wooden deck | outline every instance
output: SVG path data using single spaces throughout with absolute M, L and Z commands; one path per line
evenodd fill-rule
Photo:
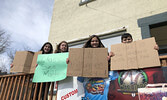
M 18 74 L 2 75 L 0 77 L 0 100 L 42 100 L 40 99 L 44 100 L 52 100 L 53 94 L 53 90 L 54 82 L 50 83 L 46 82 L 47 83 L 32 83 L 33 74 L 17 73 Z M 48 91 L 51 84 L 50 93 L 48 97 Z M 49 99 L 48 98 L 49 96 Z
M 0 100 L 53 100 L 53 92 L 54 82 L 50 83 L 32 83 L 33 74 L 19 73 L 16 74 L 5 75 L 1 75 L 0 78 Z M 161 65 L 163 66 L 167 66 L 167 55 L 163 56 L 160 56 Z M 49 91 L 50 94 L 48 94 L 48 89 Z M 49 88 L 50 86 L 50 90 Z

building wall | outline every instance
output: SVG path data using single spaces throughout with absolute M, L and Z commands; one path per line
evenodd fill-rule
M 60 42 L 63 40 L 69 41 L 77 39 L 84 37 L 94 34 L 106 32 L 108 31 L 120 29 L 121 27 L 125 27 L 127 32 L 131 33 L 134 39 L 134 40 L 138 40 L 142 39 L 141 30 L 139 26 L 138 25 L 138 19 L 162 13 L 167 12 L 167 1 L 165 0 L 96 0 L 85 5 L 79 6 L 80 0 L 55 0 L 51 25 L 50 32 L 48 40 L 55 46 L 55 44 Z
M 131 33 L 135 41 L 136 40 L 140 40 L 141 38 L 141 30 L 138 24 L 137 20 L 145 17 L 155 15 L 160 13 L 167 12 L 167 1 L 165 0 L 96 0 L 91 2 L 86 5 L 79 6 L 80 0 L 55 0 L 51 25 L 50 32 L 48 40 L 54 45 L 57 43 L 61 42 L 63 40 L 70 41 L 76 39 L 94 34 L 101 33 L 112 30 L 118 29 L 121 27 L 125 27 L 127 32 Z

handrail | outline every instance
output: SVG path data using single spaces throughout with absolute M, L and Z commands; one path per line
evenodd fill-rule
M 167 55 L 162 55 L 164 56 L 160 56 L 158 57 L 162 60 L 163 59 L 167 59 Z
M 162 67 L 167 66 L 167 55 L 162 55 L 164 56 L 159 56 L 161 64 Z
M 12 74 L 4 75 L 0 75 L 0 78 L 5 77 L 20 76 L 29 75 L 33 75 L 35 73 L 10 73 Z
M 52 100 L 53 94 L 53 90 L 54 82 L 50 83 L 51 82 L 39 83 L 32 83 L 32 79 L 34 74 L 33 73 L 27 74 L 29 73 L 14 73 L 16 74 L 5 75 L 1 75 L 0 78 L 0 100 L 42 100 L 40 99 L 44 100 L 48 100 L 48 94 L 49 88 L 51 83 L 51 87 L 52 87 L 50 91 L 51 91 L 50 99 L 49 100 Z
M 0 77 L 0 100 L 38 100 L 48 100 L 48 93 L 50 85 L 51 85 L 50 92 L 49 100 L 52 100 L 53 98 L 53 96 L 54 82 L 38 83 L 32 83 L 32 79 L 34 74 L 32 73 L 14 73 L 16 74 L 2 75 Z M 159 56 L 161 64 L 161 66 L 167 66 L 167 55 L 163 55 L 165 56 Z

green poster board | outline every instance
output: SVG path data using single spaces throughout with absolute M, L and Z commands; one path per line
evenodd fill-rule
M 38 65 L 35 71 L 33 79 L 33 82 L 48 82 L 59 81 L 65 79 L 67 75 L 66 76 L 67 72 L 67 67 L 66 60 L 68 57 L 68 53 L 59 53 L 55 54 L 42 54 L 38 55 L 37 63 Z

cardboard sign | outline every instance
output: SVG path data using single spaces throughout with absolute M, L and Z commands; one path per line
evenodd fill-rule
M 81 100 L 81 96 L 82 97 L 84 96 L 84 92 L 83 83 L 82 83 L 78 81 L 77 82 L 77 77 L 67 77 L 66 79 L 58 82 L 58 89 L 57 96 L 57 100 Z
M 36 68 L 37 62 L 37 58 L 39 54 L 42 54 L 42 51 L 38 51 L 40 52 L 35 52 L 33 57 L 31 66 L 30 73 L 34 73 Z
M 54 54 L 42 54 L 38 55 L 37 63 L 38 65 L 35 71 L 33 78 L 33 82 L 50 82 L 59 81 L 65 79 L 67 74 L 67 67 L 66 60 L 68 57 L 68 53 L 58 53 Z
M 35 52 L 25 51 L 17 51 L 14 58 L 13 62 L 13 66 L 10 71 L 11 72 L 21 72 L 30 73 L 34 73 L 36 66 L 37 63 L 36 62 L 38 54 L 40 54 L 43 52 L 39 51 L 41 52 L 37 52 L 33 53 Z
M 83 75 L 82 71 L 84 66 L 83 64 L 84 60 L 83 61 L 84 53 L 84 49 L 82 48 L 77 48 L 73 49 L 75 48 L 70 48 L 69 55 L 69 61 L 70 59 L 68 66 L 67 72 L 67 76 L 82 76 Z
M 67 73 L 68 76 L 74 76 L 91 77 L 108 77 L 108 69 L 107 52 L 107 48 L 70 48 L 69 55 L 69 61 Z
M 150 39 L 146 39 L 132 42 L 133 43 L 124 43 L 113 45 L 111 45 L 111 51 L 116 55 L 113 57 L 111 57 L 111 70 L 120 70 L 135 69 L 151 67 L 160 66 L 160 62 L 159 57 L 157 50 L 154 49 L 155 44 L 156 46 L 155 38 L 148 38 Z

